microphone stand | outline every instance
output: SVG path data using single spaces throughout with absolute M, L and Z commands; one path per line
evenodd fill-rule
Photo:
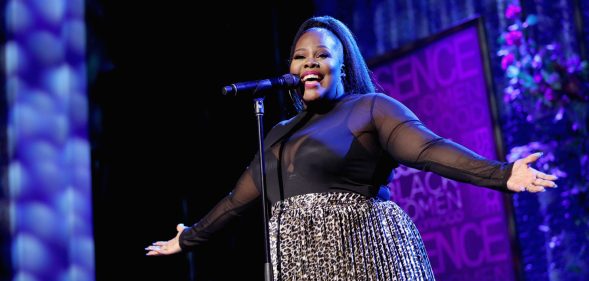
M 263 126 L 264 104 L 263 105 L 264 97 L 255 97 L 254 102 L 255 114 L 257 118 L 258 136 L 258 147 L 259 155 L 261 190 L 264 230 L 265 259 L 264 264 L 264 281 L 273 281 L 273 276 L 271 262 L 269 238 L 268 219 L 268 207 L 266 195 L 266 182 L 265 178 L 266 174 L 264 152 L 264 131 Z
M 291 74 L 286 74 L 277 78 L 237 83 L 223 87 L 222 91 L 223 95 L 231 94 L 235 95 L 239 92 L 253 90 L 255 114 L 257 118 L 258 134 L 258 144 L 260 171 L 260 180 L 264 228 L 265 258 L 264 269 L 265 281 L 273 281 L 273 276 L 271 264 L 270 246 L 270 242 L 268 224 L 268 204 L 266 196 L 266 174 L 264 150 L 264 133 L 263 126 L 264 104 L 263 106 L 264 96 L 260 93 L 273 88 L 293 88 L 300 84 L 300 80 L 298 76 Z

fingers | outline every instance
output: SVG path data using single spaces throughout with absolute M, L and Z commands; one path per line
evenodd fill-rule
M 554 181 L 550 180 L 543 179 L 536 175 L 536 177 L 532 182 L 527 185 L 523 186 L 519 191 L 526 191 L 534 193 L 539 192 L 544 192 L 546 187 L 553 188 L 557 187 L 556 183 Z M 551 176 L 544 174 L 545 178 L 554 178 L 554 176 Z
M 176 228 L 178 232 L 179 231 L 183 231 L 185 227 L 184 224 L 178 224 Z
M 542 186 L 532 185 L 525 187 L 525 190 L 532 193 L 543 192 L 545 191 L 545 188 Z
M 541 179 L 542 178 L 536 178 L 533 182 L 532 184 L 536 186 L 549 187 L 557 187 L 557 186 L 553 181 Z
M 534 162 L 540 158 L 543 154 L 542 152 L 536 152 L 538 153 L 534 153 L 522 159 L 525 164 L 529 164 Z
M 164 252 L 160 246 L 154 246 L 155 244 L 154 242 L 154 245 L 146 247 L 145 250 L 146 250 L 150 251 L 145 255 L 150 256 L 155 256 L 164 254 Z
M 540 172 L 539 171 L 536 175 L 536 177 L 542 179 L 547 180 L 554 181 L 558 179 L 558 177 L 554 175 L 551 175 Z

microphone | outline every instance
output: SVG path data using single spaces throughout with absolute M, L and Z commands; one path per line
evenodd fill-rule
M 300 79 L 298 76 L 290 74 L 286 74 L 279 77 L 255 81 L 251 81 L 236 83 L 223 87 L 222 92 L 223 95 L 231 95 L 235 96 L 240 93 L 251 93 L 255 96 L 259 96 L 257 93 L 273 89 L 289 89 L 296 88 L 300 83 Z

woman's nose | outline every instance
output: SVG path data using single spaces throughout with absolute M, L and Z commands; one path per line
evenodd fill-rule
M 305 67 L 310 67 L 308 68 L 315 67 L 320 67 L 319 62 L 318 62 L 314 59 L 310 59 L 305 62 Z

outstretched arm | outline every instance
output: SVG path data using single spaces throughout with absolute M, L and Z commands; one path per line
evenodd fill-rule
M 197 223 L 190 227 L 185 227 L 181 223 L 177 227 L 178 234 L 173 238 L 167 241 L 162 241 L 156 242 L 146 248 L 149 252 L 146 254 L 151 256 L 166 255 L 177 253 L 183 250 L 187 250 L 208 241 L 211 236 L 223 227 L 232 219 L 237 216 L 260 196 L 249 170 L 246 170 L 242 175 L 233 191 L 217 203 L 215 207 Z
M 544 187 L 553 186 L 556 177 L 539 172 L 527 166 L 538 158 L 525 158 L 512 163 L 508 163 L 487 159 L 461 145 L 437 135 L 424 126 L 414 113 L 398 101 L 383 95 L 376 95 L 373 102 L 372 117 L 379 136 L 380 142 L 393 158 L 403 165 L 426 171 L 431 171 L 450 179 L 500 190 L 521 191 L 523 186 L 528 187 L 528 191 L 539 191 Z M 536 180 L 536 174 L 541 179 Z M 535 181 L 535 185 L 530 184 Z

